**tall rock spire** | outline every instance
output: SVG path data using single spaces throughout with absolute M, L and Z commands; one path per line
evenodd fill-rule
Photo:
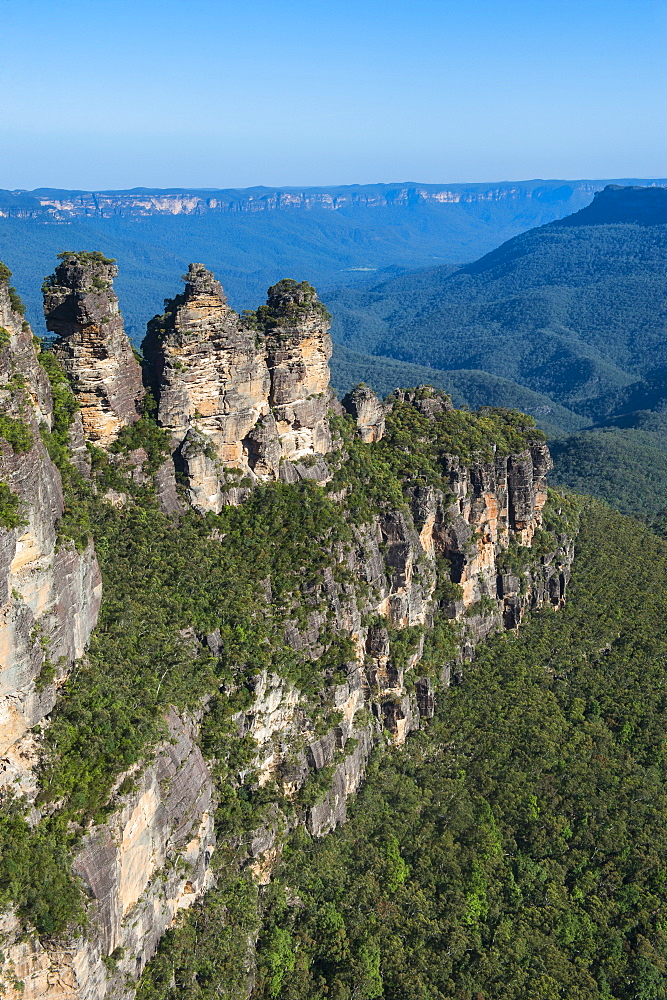
M 267 304 L 257 312 L 266 334 L 267 362 L 271 379 L 270 404 L 275 419 L 283 458 L 293 461 L 310 454 L 324 454 L 331 450 L 331 436 L 327 418 L 329 403 L 328 395 L 330 378 L 329 361 L 333 350 L 329 333 L 330 315 L 310 284 L 286 279 L 269 289 Z
M 299 470 L 292 467 L 288 476 L 286 463 L 298 463 L 307 456 L 325 454 L 332 447 L 328 423 L 330 338 L 328 334 L 328 314 L 309 284 L 286 280 L 270 288 L 267 304 L 242 318 L 229 307 L 220 284 L 202 264 L 190 264 L 183 293 L 166 303 L 164 314 L 151 320 L 143 346 L 147 375 L 158 401 L 158 421 L 169 430 L 189 480 L 192 502 L 206 509 L 219 509 L 224 491 L 225 470 L 236 469 L 251 479 L 299 478 Z M 309 476 L 327 475 L 326 466 L 319 466 Z
M 166 303 L 165 313 L 151 320 L 143 346 L 148 375 L 158 400 L 158 421 L 171 431 L 175 445 L 181 444 L 191 431 L 191 439 L 203 435 L 218 459 L 227 466 L 247 469 L 247 449 L 243 441 L 268 409 L 269 376 L 264 350 L 257 346 L 255 334 L 242 324 L 239 316 L 229 307 L 221 285 L 202 264 L 194 263 L 189 265 L 184 292 Z
M 113 284 L 117 271 L 115 263 L 98 252 L 66 252 L 59 255 L 61 262 L 43 284 L 44 307 L 47 329 L 57 335 L 53 349 L 63 366 L 76 393 L 81 409 L 84 432 L 91 441 L 104 447 L 112 443 L 122 428 L 138 419 L 144 393 L 140 369 L 124 329 Z

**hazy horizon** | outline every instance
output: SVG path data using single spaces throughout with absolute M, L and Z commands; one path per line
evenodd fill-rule
M 74 193 L 84 193 L 109 194 L 159 191 L 165 193 L 196 192 L 200 193 L 244 191 L 310 191 L 353 188 L 389 188 L 400 187 L 451 188 L 477 186 L 481 188 L 499 185 L 515 184 L 588 183 L 631 184 L 636 183 L 647 186 L 661 186 L 667 182 L 667 177 L 648 176 L 640 177 L 591 177 L 542 177 L 527 178 L 511 177 L 481 181 L 452 180 L 434 181 L 424 181 L 411 179 L 396 181 L 364 181 L 342 184 L 321 184 L 317 183 L 300 185 L 288 184 L 279 185 L 263 184 L 224 187 L 218 186 L 200 187 L 182 184 L 165 187 L 138 185 L 131 187 L 113 187 L 65 188 L 43 185 L 33 188 L 18 187 L 14 188 L 0 188 L 6 191 L 32 193 L 36 191 L 58 191 Z

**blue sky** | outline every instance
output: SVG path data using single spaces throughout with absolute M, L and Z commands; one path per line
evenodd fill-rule
M 483 181 L 540 177 L 658 177 L 667 174 L 667 0 L 337 0 L 131 0 L 0 0 L 2 59 L 0 66 L 0 187 L 126 188 L 136 186 L 241 187 L 253 185 L 321 185 L 407 180 L 427 182 Z

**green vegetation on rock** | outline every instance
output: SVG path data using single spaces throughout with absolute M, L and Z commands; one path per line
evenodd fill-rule
M 10 488 L 8 484 L 0 480 L 0 527 L 9 530 L 20 526 L 25 523 L 20 512 L 20 502 L 19 498 Z
M 545 441 L 544 435 L 535 425 L 533 418 L 512 410 L 484 407 L 475 413 L 447 408 L 429 417 L 398 396 L 387 416 L 385 436 L 376 444 L 364 444 L 357 435 L 352 417 L 335 418 L 331 425 L 343 438 L 346 458 L 342 458 L 329 489 L 335 493 L 346 489 L 346 507 L 359 521 L 369 520 L 378 510 L 388 506 L 399 507 L 404 504 L 404 486 L 432 486 L 449 494 L 449 482 L 444 464 L 445 456 L 455 456 L 465 466 L 477 461 L 491 461 L 494 456 L 520 452 L 531 445 Z M 423 387 L 417 393 L 439 405 L 449 406 L 449 397 L 439 390 Z
M 298 830 L 258 903 L 248 896 L 243 919 L 253 929 L 259 921 L 258 970 L 252 996 L 258 1000 L 349 1000 L 356 996 L 401 1000 L 477 1000 L 561 1000 L 656 1000 L 667 992 L 665 879 L 667 758 L 664 736 L 667 719 L 662 684 L 667 647 L 667 547 L 639 525 L 592 501 L 584 510 L 570 598 L 563 612 L 537 611 L 515 636 L 502 635 L 480 647 L 461 684 L 449 691 L 429 728 L 411 736 L 403 749 L 377 755 L 345 826 L 319 841 Z M 234 911 L 226 906 L 240 891 L 224 886 L 219 896 L 203 901 L 161 945 L 142 982 L 140 1000 L 236 999 L 246 952 L 230 948 Z

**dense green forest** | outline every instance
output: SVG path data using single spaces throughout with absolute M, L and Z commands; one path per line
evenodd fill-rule
M 605 193 L 596 197 L 596 211 L 588 216 L 588 210 L 517 236 L 477 261 L 452 274 L 450 269 L 438 268 L 402 276 L 367 289 L 344 289 L 325 298 L 334 316 L 333 338 L 351 349 L 442 369 L 479 369 L 517 382 L 589 415 L 596 399 L 616 393 L 667 362 L 667 302 L 664 276 L 667 263 L 667 227 L 660 212 L 654 212 L 655 224 L 620 221 L 616 201 L 608 211 L 608 221 L 603 225 Z M 666 198 L 664 188 L 655 191 Z
M 587 426 L 592 420 L 556 403 L 548 396 L 533 391 L 508 379 L 477 370 L 442 370 L 400 361 L 387 357 L 379 357 L 355 351 L 335 343 L 331 362 L 331 381 L 341 397 L 360 380 L 370 386 L 380 397 L 384 397 L 398 387 L 426 384 L 442 389 L 450 395 L 455 406 L 476 409 L 483 405 L 516 408 L 534 417 L 539 427 L 550 436 L 558 436 Z
M 551 478 L 556 484 L 565 485 L 579 492 L 589 493 L 604 500 L 619 511 L 642 519 L 656 532 L 667 536 L 667 415 L 640 411 L 635 414 L 619 417 L 609 426 L 590 429 L 550 444 L 555 467 Z
M 259 967 L 253 997 L 289 1000 L 372 998 L 398 1000 L 658 1000 L 667 994 L 667 829 L 667 774 L 665 672 L 667 661 L 667 546 L 643 527 L 592 501 L 583 507 L 571 593 L 565 610 L 536 612 L 516 635 L 501 635 L 481 647 L 459 686 L 448 691 L 430 728 L 411 737 L 404 749 L 378 755 L 346 825 L 322 841 L 311 840 L 302 830 L 292 838 L 271 885 L 258 892 L 249 881 L 226 874 L 204 903 L 166 936 L 140 987 L 140 1000 L 208 1000 L 236 996 L 243 979 L 244 935 L 258 932 Z

